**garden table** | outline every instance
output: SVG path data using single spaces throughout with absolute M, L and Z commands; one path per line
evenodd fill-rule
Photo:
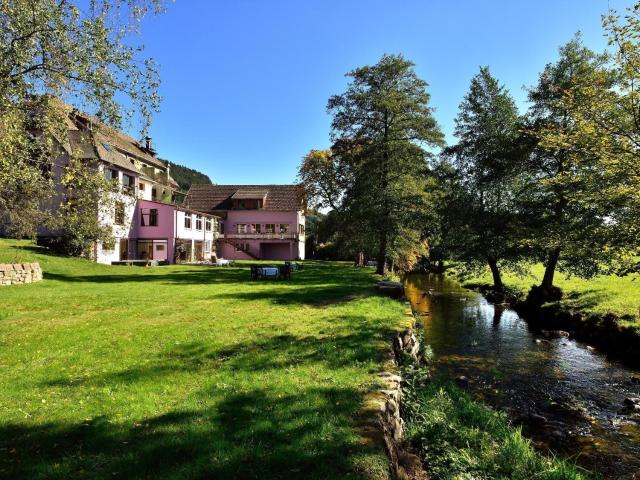
M 262 275 L 265 277 L 278 277 L 279 275 L 279 269 L 276 267 L 262 267 L 261 272 L 262 270 Z

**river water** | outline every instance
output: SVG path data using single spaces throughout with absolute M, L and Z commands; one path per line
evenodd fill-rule
M 405 281 L 406 296 L 424 325 L 425 341 L 433 349 L 433 374 L 458 381 L 471 391 L 474 396 L 507 413 L 514 424 L 522 425 L 524 432 L 538 448 L 573 460 L 580 465 L 608 479 L 640 479 L 640 416 L 627 413 L 623 404 L 625 397 L 640 397 L 640 373 L 608 359 L 584 344 L 568 338 L 547 338 L 540 332 L 533 332 L 514 310 L 488 303 L 480 294 L 463 289 L 456 283 L 440 275 L 416 275 L 408 275 Z

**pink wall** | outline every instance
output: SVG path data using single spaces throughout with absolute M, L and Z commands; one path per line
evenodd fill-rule
M 236 230 L 235 224 L 249 224 L 253 223 L 266 224 L 278 224 L 282 223 L 291 225 L 291 232 L 294 233 L 298 231 L 298 225 L 297 212 L 293 211 L 268 211 L 246 210 L 227 211 L 227 217 L 223 222 L 225 225 L 225 233 L 234 233 Z
M 137 200 L 136 209 L 134 215 L 132 228 L 130 234 L 130 238 L 135 239 L 144 239 L 167 240 L 166 258 L 172 264 L 174 260 L 175 242 L 175 217 L 176 207 L 174 206 L 148 200 Z M 141 219 L 142 210 L 158 209 L 158 222 L 157 226 L 141 226 Z

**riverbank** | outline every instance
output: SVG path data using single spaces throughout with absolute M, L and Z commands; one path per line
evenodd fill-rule
M 383 447 L 363 437 L 363 408 L 369 394 L 381 387 L 380 373 L 391 335 L 403 319 L 405 305 L 377 295 L 374 288 L 376 277 L 370 269 L 354 269 L 349 262 L 309 262 L 288 281 L 251 281 L 247 265 L 225 268 L 192 265 L 167 266 L 147 268 L 99 265 L 85 260 L 52 255 L 31 244 L 0 239 L 0 261 L 40 262 L 45 276 L 42 282 L 0 288 L 0 407 L 0 478 L 56 478 L 65 479 L 148 478 L 342 478 L 356 480 L 388 480 L 388 461 Z
M 636 274 L 620 277 L 611 275 L 596 277 L 592 279 L 569 278 L 558 272 L 555 284 L 564 292 L 561 300 L 540 305 L 533 305 L 526 301 L 531 286 L 539 284 L 544 270 L 542 265 L 535 265 L 529 268 L 528 275 L 519 275 L 508 271 L 504 273 L 503 280 L 508 292 L 508 300 L 514 309 L 536 329 L 569 331 L 576 339 L 583 341 L 609 355 L 622 360 L 632 366 L 640 366 L 640 293 L 640 275 Z M 479 291 L 492 301 L 495 297 L 491 287 L 489 272 L 473 277 L 469 276 L 455 275 L 464 287 Z
M 592 476 L 569 463 L 554 457 L 548 457 L 536 451 L 531 441 L 524 437 L 520 429 L 512 426 L 505 414 L 494 410 L 475 400 L 461 388 L 446 380 L 437 377 L 433 378 L 428 364 L 429 346 L 425 346 L 418 325 L 417 335 L 422 346 L 419 362 L 406 360 L 401 369 L 403 383 L 401 412 L 405 425 L 405 440 L 421 459 L 430 479 L 475 478 L 495 479 L 506 478 L 523 480 L 533 478 L 553 480 L 586 480 Z M 423 365 L 426 358 L 427 366 Z
M 482 295 L 464 288 L 454 280 L 440 275 L 415 274 L 405 278 L 405 291 L 416 314 L 424 324 L 424 335 L 432 351 L 430 365 L 434 375 L 433 384 L 438 386 L 454 383 L 477 401 L 505 414 L 511 424 L 522 428 L 526 438 L 530 439 L 536 451 L 566 459 L 604 478 L 624 478 L 640 469 L 640 416 L 628 404 L 628 400 L 640 396 L 638 372 L 618 362 L 610 361 L 583 343 L 550 332 L 546 335 L 535 331 L 513 310 L 506 306 L 489 303 Z M 447 388 L 449 401 L 456 402 L 460 394 Z M 437 392 L 433 391 L 424 402 L 428 404 Z M 424 418 L 428 418 L 431 405 L 425 409 Z M 463 402 L 454 408 L 466 409 Z M 485 429 L 481 422 L 473 428 Z M 445 461 L 447 453 L 443 447 Z

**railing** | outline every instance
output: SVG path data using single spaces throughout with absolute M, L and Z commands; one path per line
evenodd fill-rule
M 271 240 L 293 240 L 297 239 L 297 233 L 226 233 L 224 234 L 219 234 L 220 239 L 242 239 Z

